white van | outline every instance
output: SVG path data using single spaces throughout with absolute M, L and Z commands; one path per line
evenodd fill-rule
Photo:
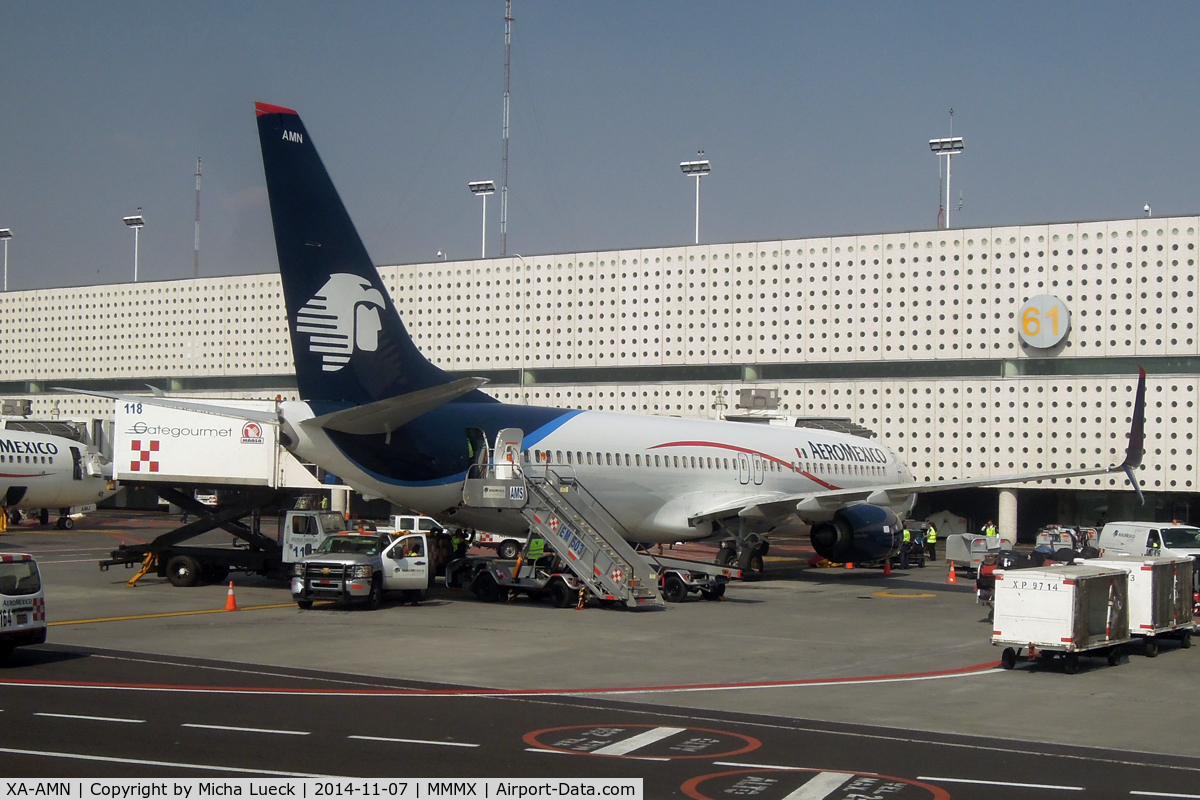
M 31 555 L 19 553 L 0 553 L 0 662 L 5 661 L 16 646 L 39 644 L 46 642 L 46 625 L 45 604 L 40 575 L 36 562 Z
M 1121 521 L 1107 523 L 1101 531 L 1097 544 L 1101 557 L 1112 555 L 1191 557 L 1200 560 L 1200 528 L 1180 523 Z

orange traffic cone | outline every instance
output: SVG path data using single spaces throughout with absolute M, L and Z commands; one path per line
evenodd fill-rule
M 232 581 L 230 581 L 226 600 L 225 611 L 237 611 L 238 609 L 234 592 L 234 585 Z
M 892 574 L 892 570 L 890 562 L 890 559 L 885 559 L 884 568 L 883 573 L 884 577 L 890 577 Z
M 947 582 L 949 584 L 956 584 L 957 582 L 955 567 L 952 561 L 949 566 L 949 570 Z
M 855 568 L 855 566 L 853 562 L 846 562 L 844 566 L 846 570 L 851 570 Z

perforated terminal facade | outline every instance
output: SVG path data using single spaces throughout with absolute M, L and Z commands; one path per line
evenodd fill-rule
M 1198 471 L 1196 397 L 1199 358 L 1196 255 L 1200 217 L 1180 217 L 917 232 L 547 255 L 382 267 L 380 272 L 417 344 L 430 359 L 449 371 L 493 377 L 487 391 L 506 401 L 710 418 L 731 407 L 741 386 L 778 387 L 785 414 L 852 418 L 906 458 L 919 480 L 1110 464 L 1123 457 L 1138 362 L 1149 369 L 1146 465 L 1140 474 L 1148 491 L 1195 492 Z M 58 384 L 139 389 L 143 383 L 219 396 L 295 397 L 290 347 L 278 275 L 273 274 L 15 292 L 0 296 L 0 341 L 6 354 L 0 376 L 5 396 L 33 396 L 36 413 L 95 418 L 112 413 L 105 401 L 45 392 Z M 1072 313 L 1070 335 L 1052 351 L 1036 351 L 1019 343 L 1019 308 L 1028 297 L 1056 295 Z M 1127 489 L 1123 478 L 1063 480 L 1058 488 Z

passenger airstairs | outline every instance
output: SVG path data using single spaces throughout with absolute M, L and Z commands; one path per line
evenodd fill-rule
M 620 525 L 587 490 L 562 468 L 538 467 L 523 470 L 520 461 L 522 431 L 515 429 L 506 429 L 500 432 L 490 458 L 473 465 L 464 484 L 464 505 L 475 507 L 519 509 L 529 523 L 531 533 L 543 538 L 575 576 L 597 597 L 633 608 L 661 607 L 665 604 L 658 588 L 658 574 L 622 535 Z

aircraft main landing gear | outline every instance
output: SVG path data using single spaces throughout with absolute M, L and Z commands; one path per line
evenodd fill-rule
M 719 528 L 733 538 L 723 541 L 715 562 L 723 566 L 735 566 L 743 572 L 743 580 L 755 580 L 762 577 L 764 569 L 764 557 L 769 550 L 769 540 L 762 534 L 749 530 L 744 519 L 738 518 L 735 526 L 731 521 L 718 521 Z

